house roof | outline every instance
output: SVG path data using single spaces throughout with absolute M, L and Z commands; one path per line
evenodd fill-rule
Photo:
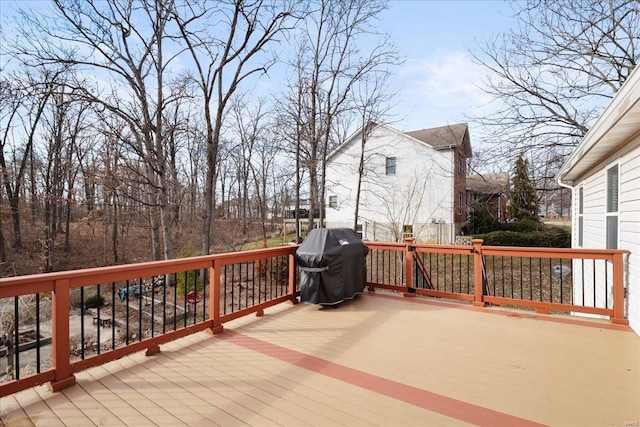
M 467 123 L 459 123 L 461 124 L 456 124 L 407 132 L 406 134 L 430 145 L 437 149 L 449 149 L 452 147 L 462 145 L 469 158 L 471 155 L 471 149 Z
M 605 110 L 563 165 L 557 176 L 558 181 L 575 181 L 591 170 L 599 163 L 640 134 L 640 67 L 636 67 L 629 76 Z
M 472 175 L 466 177 L 467 189 L 477 193 L 486 194 L 491 194 L 500 193 L 508 191 L 509 185 L 509 178 L 508 173 L 498 173 L 494 174 Z
M 456 124 L 407 132 L 401 132 L 389 126 L 372 121 L 369 121 L 365 127 L 359 129 L 331 152 L 326 159 L 329 160 L 354 141 L 359 139 L 359 137 L 365 128 L 369 129 L 369 132 L 378 127 L 382 127 L 398 134 L 407 136 L 422 143 L 430 146 L 437 150 L 448 150 L 458 146 L 462 146 L 467 158 L 472 157 L 472 152 L 467 123 Z

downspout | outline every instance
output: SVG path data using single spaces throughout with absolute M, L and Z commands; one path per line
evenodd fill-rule
M 575 187 L 566 183 L 562 182 L 561 174 L 559 173 L 556 179 L 557 184 L 561 187 L 571 190 L 571 246 L 574 247 L 574 226 L 573 222 L 575 215 L 574 216 Z M 576 291 L 575 290 L 576 285 L 574 280 L 572 278 L 572 301 L 575 296 Z M 578 314 L 575 312 L 571 312 L 572 315 Z M 573 270 L 573 261 L 571 267 Z
M 574 208 L 575 196 L 575 187 L 571 185 L 567 184 L 563 182 L 560 174 L 557 175 L 556 181 L 558 185 L 564 188 L 571 190 L 571 237 L 571 241 L 572 248 L 574 245 L 574 223 L 573 223 L 575 216 Z

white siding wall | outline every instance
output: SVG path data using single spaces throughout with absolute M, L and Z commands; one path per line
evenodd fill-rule
M 640 136 L 635 141 L 637 147 L 623 156 L 621 163 L 620 186 L 621 199 L 620 204 L 620 248 L 630 250 L 629 261 L 626 281 L 628 288 L 628 317 L 632 328 L 640 335 Z
M 451 153 L 437 151 L 423 143 L 383 127 L 378 127 L 368 139 L 365 151 L 365 170 L 362 185 L 359 216 L 365 234 L 364 239 L 383 241 L 392 241 L 402 237 L 402 225 L 413 225 L 414 236 L 418 241 L 450 243 L 452 233 L 453 185 Z M 328 227 L 353 227 L 360 149 L 360 142 L 356 141 L 332 157 L 327 166 L 327 182 L 326 219 Z M 387 157 L 396 157 L 396 175 L 385 175 L 385 161 Z M 330 196 L 337 196 L 337 208 L 328 207 Z
M 619 152 L 607 159 L 599 168 L 576 184 L 573 201 L 575 212 L 577 217 L 578 189 L 580 185 L 584 186 L 584 248 L 606 248 L 605 218 L 606 206 L 606 187 L 605 169 L 611 166 L 613 162 L 618 161 L 620 177 L 619 212 L 619 249 L 630 250 L 626 272 L 625 282 L 628 288 L 628 317 L 631 327 L 640 335 L 640 136 Z M 593 293 L 591 266 L 585 266 L 585 295 L 586 302 L 592 301 Z M 582 300 L 582 286 L 577 279 L 574 284 L 574 296 L 577 302 Z M 596 301 L 598 307 L 605 307 L 603 290 L 597 292 Z M 574 265 L 574 278 L 581 278 L 581 266 L 577 261 Z M 574 221 L 573 246 L 578 247 L 577 222 Z M 596 283 L 601 282 L 604 273 L 601 267 L 597 274 Z M 611 290 L 609 289 L 606 296 L 608 306 L 611 307 Z M 608 268 L 609 277 L 612 269 Z
M 604 170 L 599 170 L 579 184 L 583 187 L 583 196 L 584 200 L 583 209 L 583 248 L 606 248 L 604 222 L 606 205 L 605 178 Z M 594 282 L 600 286 L 605 283 L 610 284 L 611 280 L 605 277 L 604 265 L 601 260 L 595 264 L 590 260 L 583 261 L 576 259 L 573 263 L 574 291 L 574 301 L 578 304 L 603 308 L 609 308 L 613 305 L 610 295 L 610 289 L 603 289 L 599 287 L 594 287 Z M 578 247 L 577 223 L 574 223 L 573 246 Z M 574 211 L 578 212 L 578 197 L 573 197 Z

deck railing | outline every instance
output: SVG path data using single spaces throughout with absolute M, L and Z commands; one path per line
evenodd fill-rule
M 221 331 L 223 323 L 253 313 L 261 315 L 265 308 L 286 301 L 297 302 L 296 273 L 294 255 L 295 246 L 146 263 L 0 279 L 0 322 L 3 353 L 0 357 L 0 395 L 4 396 L 48 381 L 54 391 L 76 383 L 74 373 L 144 349 L 148 355 L 159 351 L 159 345 L 198 331 L 209 330 L 214 333 Z M 24 346 L 28 339 L 30 348 Z
M 48 381 L 54 391 L 75 384 L 74 373 L 144 349 L 148 355 L 159 351 L 159 345 L 199 331 L 220 332 L 225 322 L 253 313 L 261 315 L 265 308 L 286 301 L 297 302 L 298 280 L 294 254 L 296 246 L 284 247 L 156 262 L 0 279 L 0 362 L 0 395 L 4 396 Z M 367 284 L 372 291 L 378 288 L 401 292 L 408 296 L 421 295 L 467 301 L 476 306 L 491 304 L 528 308 L 543 312 L 576 312 L 608 316 L 614 324 L 629 324 L 625 317 L 624 250 L 485 247 L 480 240 L 473 240 L 473 246 L 418 245 L 408 238 L 404 243 L 386 243 L 366 242 L 370 250 L 367 260 Z
M 626 250 L 607 250 L 551 248 L 498 247 L 482 246 L 482 240 L 473 240 L 473 246 L 433 245 L 416 244 L 409 238 L 402 244 L 394 244 L 367 242 L 371 252 L 368 262 L 367 283 L 370 289 L 379 288 L 404 292 L 407 296 L 420 295 L 461 300 L 472 302 L 474 306 L 503 305 L 533 309 L 540 313 L 559 312 L 584 313 L 609 317 L 612 323 L 626 325 L 624 269 Z

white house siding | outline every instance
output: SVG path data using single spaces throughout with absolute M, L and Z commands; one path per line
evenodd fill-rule
M 574 212 L 578 213 L 578 188 L 583 187 L 583 248 L 605 248 L 605 240 L 604 216 L 605 208 L 605 179 L 604 170 L 599 170 L 591 176 L 585 179 L 577 187 L 573 198 L 574 204 Z M 595 267 L 595 282 L 599 284 L 608 283 L 608 290 L 600 287 L 594 287 L 594 260 L 574 260 L 573 265 L 574 291 L 573 295 L 575 303 L 602 308 L 610 308 L 612 304 L 610 284 L 611 278 L 605 278 L 605 271 L 603 261 L 597 261 Z M 574 247 L 579 247 L 578 232 L 578 227 L 576 222 L 572 238 Z
M 620 249 L 630 249 L 631 253 L 628 257 L 629 263 L 627 267 L 626 281 L 628 288 L 628 316 L 631 327 L 640 334 L 640 136 L 635 139 L 635 150 L 630 151 L 624 155 L 621 163 L 620 186 L 621 202 L 620 213 Z
M 584 233 L 583 248 L 606 248 L 605 214 L 606 210 L 606 186 L 605 171 L 617 161 L 619 166 L 619 231 L 618 248 L 632 251 L 627 258 L 625 281 L 628 288 L 627 314 L 631 328 L 640 334 L 640 137 L 636 137 L 626 148 L 605 160 L 599 168 L 576 184 L 573 198 L 574 220 L 573 246 L 578 248 L 578 228 L 577 221 L 579 188 L 583 185 L 584 209 Z M 593 271 L 591 261 L 585 261 L 584 300 L 587 305 L 593 305 Z M 574 265 L 574 298 L 577 303 L 582 303 L 582 262 L 576 261 Z M 605 291 L 601 289 L 596 292 L 596 306 L 612 308 L 612 292 L 610 288 Z M 596 270 L 596 283 L 604 283 L 604 272 L 602 260 Z M 612 285 L 612 269 L 610 264 L 607 269 L 607 284 Z
M 433 147 L 381 125 L 373 130 L 367 141 L 365 151 L 365 167 L 360 198 L 359 222 L 362 226 L 365 240 L 392 241 L 402 239 L 402 225 L 411 225 L 417 241 L 450 243 L 453 235 L 452 211 L 453 207 L 453 184 L 452 169 L 453 161 L 449 152 L 436 151 Z M 326 223 L 328 227 L 353 227 L 360 149 L 359 135 L 354 143 L 346 145 L 338 152 L 333 154 L 327 166 L 327 178 Z M 385 175 L 385 161 L 387 157 L 396 157 L 396 175 Z M 331 197 L 337 196 L 336 208 L 330 206 Z

